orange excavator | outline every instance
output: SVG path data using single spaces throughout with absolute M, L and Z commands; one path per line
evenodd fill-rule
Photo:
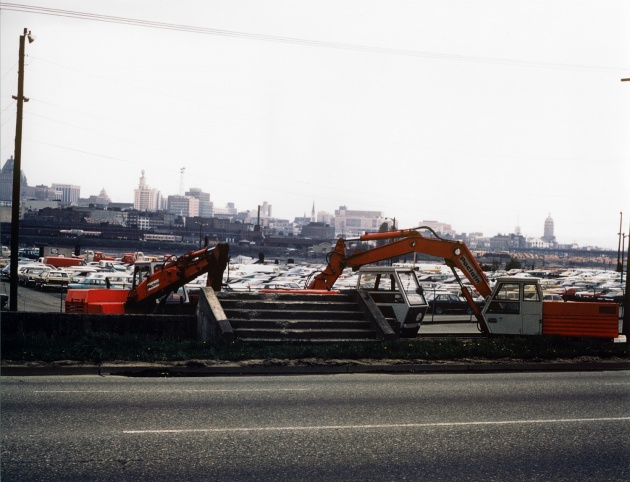
M 334 251 L 329 254 L 327 267 L 315 276 L 308 286 L 307 291 L 319 292 L 323 290 L 330 290 L 345 268 L 357 270 L 362 266 L 413 253 L 419 253 L 442 258 L 451 269 L 459 283 L 462 293 L 478 322 L 480 331 L 485 334 L 552 335 L 611 338 L 617 341 L 626 341 L 618 332 L 619 306 L 615 303 L 603 302 L 599 303 L 587 302 L 563 303 L 543 301 L 543 294 L 538 278 L 500 277 L 493 288 L 488 279 L 465 243 L 441 238 L 429 227 L 422 226 L 417 228 L 378 233 L 367 233 L 355 239 L 338 239 Z M 346 243 L 350 241 L 378 241 L 390 241 L 365 251 L 356 251 L 352 254 L 347 253 Z M 456 268 L 465 276 L 479 295 L 485 299 L 485 304 L 480 307 L 474 300 L 470 289 L 462 283 Z M 423 236 L 419 231 L 430 231 L 433 237 Z
M 480 325 L 481 331 L 485 333 L 489 332 L 478 305 L 474 301 L 472 294 L 462 283 L 455 268 L 459 268 L 466 276 L 480 296 L 485 298 L 491 294 L 492 289 L 488 280 L 467 246 L 462 242 L 442 239 L 429 227 L 418 228 L 378 233 L 366 233 L 358 238 L 346 240 L 342 237 L 337 241 L 335 249 L 329 254 L 327 267 L 314 278 L 308 286 L 308 290 L 330 290 L 344 269 L 348 267 L 356 270 L 365 265 L 413 253 L 421 253 L 443 258 L 446 264 L 451 268 L 461 287 L 463 295 Z M 366 251 L 356 251 L 349 256 L 346 251 L 346 241 L 375 241 L 377 240 L 395 240 Z M 426 237 L 420 234 L 419 229 L 430 230 L 435 237 Z
M 182 287 L 201 275 L 207 273 L 207 286 L 211 286 L 216 291 L 220 291 L 224 272 L 229 261 L 229 245 L 221 243 L 213 247 L 208 247 L 176 257 L 172 256 L 163 261 L 137 261 L 134 265 L 132 289 L 116 289 L 68 290 L 65 304 L 67 313 L 110 313 L 114 314 L 139 313 L 152 313 L 161 310 L 169 300 L 182 304 L 187 300 L 188 295 Z

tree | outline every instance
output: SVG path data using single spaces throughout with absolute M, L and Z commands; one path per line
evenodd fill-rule
M 509 262 L 506 265 L 506 270 L 518 269 L 522 269 L 522 265 L 519 260 L 513 257 L 511 257 Z

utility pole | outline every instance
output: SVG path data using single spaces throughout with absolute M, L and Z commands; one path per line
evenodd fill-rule
M 19 53 L 18 84 L 18 95 L 13 97 L 17 102 L 15 146 L 13 173 L 11 232 L 10 276 L 10 288 L 9 311 L 17 311 L 18 305 L 18 274 L 19 228 L 20 204 L 21 167 L 22 130 L 23 108 L 23 103 L 28 102 L 28 98 L 24 97 L 24 75 L 25 43 L 27 36 L 30 44 L 35 40 L 25 27 L 23 35 L 20 36 Z
M 629 242 L 628 251 L 626 263 L 626 277 L 624 295 L 624 311 L 622 325 L 622 334 L 627 336 L 626 337 L 630 336 L 630 311 L 629 307 L 630 303 L 630 276 L 628 276 L 630 269 L 630 240 Z M 622 266 L 621 277 L 621 282 L 623 282 L 623 268 Z M 630 223 L 629 225 L 629 234 L 630 232 Z M 629 239 L 630 239 L 630 234 L 628 235 Z
M 616 272 L 622 272 L 623 256 L 621 252 L 621 248 L 622 226 L 622 212 L 620 212 L 620 226 L 618 236 L 619 237 L 618 244 L 618 254 Z
M 630 299 L 630 293 L 629 291 L 630 285 L 628 273 L 627 271 L 630 270 L 630 242 L 628 252 L 626 267 L 626 280 L 624 294 L 624 312 L 622 324 L 622 334 L 627 336 L 626 337 L 630 336 L 630 315 L 629 311 Z M 622 273 L 620 282 L 623 282 L 623 255 L 622 253 L 621 262 L 621 273 Z M 623 82 L 630 81 L 630 78 L 625 78 L 620 80 Z M 629 227 L 629 235 L 630 233 L 630 225 Z

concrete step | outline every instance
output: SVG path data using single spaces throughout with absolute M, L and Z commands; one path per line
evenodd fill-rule
M 254 340 L 258 339 L 273 340 L 307 340 L 311 341 L 316 340 L 370 340 L 376 338 L 372 330 L 365 330 L 333 329 L 325 330 L 321 329 L 315 330 L 293 329 L 235 329 L 236 335 L 238 340 Z
M 247 301 L 248 300 L 268 300 L 298 302 L 314 302 L 318 303 L 327 302 L 340 302 L 338 301 L 354 302 L 354 297 L 351 292 L 334 294 L 316 294 L 282 293 L 283 292 L 271 293 L 245 292 L 226 292 L 222 291 L 217 293 L 217 297 L 223 302 L 227 300 Z
M 216 294 L 221 306 L 238 340 L 272 340 L 276 341 L 291 340 L 327 341 L 334 340 L 375 340 L 376 335 L 369 321 L 361 310 L 352 294 L 343 294 L 305 295 L 293 293 L 221 293 Z
M 228 299 L 230 300 L 219 299 L 224 310 L 230 309 L 243 310 L 270 309 L 304 311 L 320 311 L 343 310 L 357 310 L 357 303 L 354 301 L 319 301 L 315 300 L 307 301 L 284 301 L 257 299 L 247 300 Z
M 224 312 L 229 319 L 272 320 L 337 320 L 341 321 L 346 320 L 364 320 L 364 315 L 356 309 L 352 311 L 344 310 L 298 310 L 290 309 L 282 310 L 275 307 L 271 308 L 243 309 L 224 308 Z
M 283 320 L 271 319 L 265 320 L 257 319 L 231 318 L 230 322 L 234 330 L 247 329 L 252 329 L 271 330 L 275 329 L 282 330 L 290 329 L 311 331 L 316 330 L 371 330 L 370 323 L 364 320 L 347 320 L 287 319 Z

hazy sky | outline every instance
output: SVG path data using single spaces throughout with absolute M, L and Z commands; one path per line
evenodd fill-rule
M 114 202 L 131 202 L 143 169 L 148 184 L 166 195 L 179 193 L 182 186 L 203 188 L 218 207 L 233 201 L 239 210 L 253 209 L 267 200 L 277 217 L 292 219 L 315 210 L 333 212 L 342 204 L 353 210 L 379 210 L 406 229 L 430 219 L 448 223 L 458 232 L 511 233 L 519 223 L 524 236 L 542 236 L 545 217 L 552 215 L 558 242 L 618 248 L 619 212 L 624 211 L 624 232 L 630 223 L 630 82 L 619 81 L 630 76 L 630 3 L 626 0 L 490 0 L 486 1 L 318 0 L 136 0 L 80 1 L 44 0 L 3 5 L 0 13 L 1 49 L 1 163 L 14 153 L 18 49 L 23 28 L 31 30 L 37 41 L 26 45 L 25 104 L 22 167 L 30 185 L 59 183 L 80 184 L 82 198 L 106 190 Z

